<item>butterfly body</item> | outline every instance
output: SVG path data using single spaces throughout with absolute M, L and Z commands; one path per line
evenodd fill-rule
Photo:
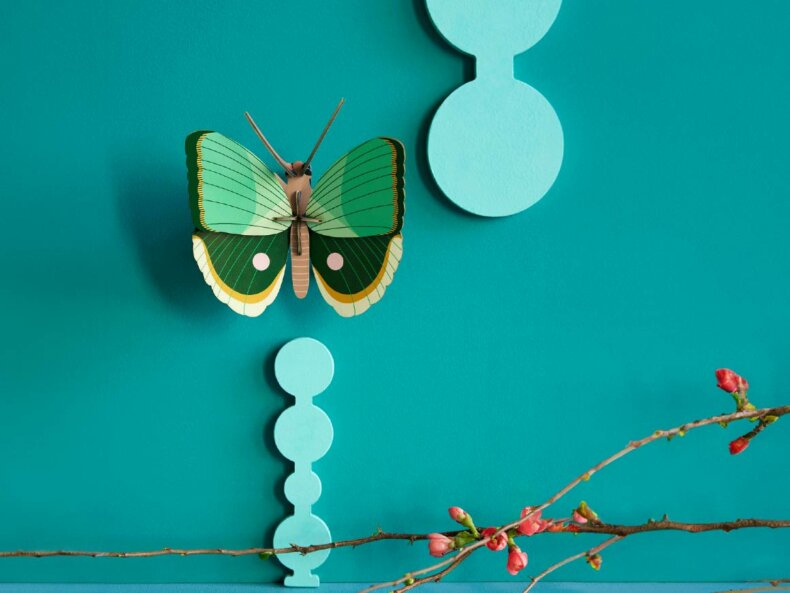
M 292 213 L 291 217 L 282 218 L 291 222 L 290 237 L 291 270 L 292 284 L 295 295 L 300 299 L 306 297 L 309 287 L 310 264 L 309 249 L 309 231 L 306 225 L 308 217 L 306 212 L 312 191 L 311 182 L 312 175 L 306 172 L 296 175 L 287 175 L 284 182 L 280 177 L 279 181 L 288 197 Z M 292 163 L 292 170 L 300 171 L 301 162 Z
M 286 174 L 282 178 L 271 171 L 248 149 L 217 132 L 201 131 L 188 135 L 186 145 L 190 206 L 196 230 L 193 235 L 193 254 L 205 280 L 219 299 L 240 315 L 258 316 L 275 300 L 283 280 L 287 260 L 290 253 L 293 291 L 301 299 L 307 294 L 311 267 L 322 297 L 342 316 L 360 315 L 380 300 L 393 278 L 401 258 L 404 205 L 404 151 L 401 143 L 391 138 L 374 138 L 348 152 L 329 167 L 314 188 L 309 161 L 281 162 Z M 271 152 L 281 161 L 265 141 Z

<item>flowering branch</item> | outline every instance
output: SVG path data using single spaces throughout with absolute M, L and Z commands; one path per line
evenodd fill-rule
M 514 575 L 526 568 L 528 557 L 515 542 L 516 538 L 544 533 L 570 532 L 607 534 L 612 536 L 601 544 L 560 561 L 533 578 L 525 593 L 529 591 L 547 575 L 576 560 L 583 558 L 597 571 L 602 565 L 600 551 L 628 536 L 639 533 L 672 530 L 694 533 L 718 530 L 726 532 L 746 528 L 789 528 L 790 520 L 756 519 L 738 519 L 733 521 L 709 523 L 689 523 L 670 521 L 666 515 L 659 521 L 649 520 L 644 524 L 624 525 L 606 523 L 583 501 L 567 519 L 541 519 L 542 511 L 613 462 L 643 446 L 660 439 L 671 440 L 692 430 L 714 424 L 725 426 L 732 422 L 746 420 L 757 423 L 754 428 L 729 444 L 730 454 L 741 454 L 754 438 L 782 416 L 790 414 L 790 405 L 758 409 L 749 401 L 747 381 L 732 371 L 720 368 L 716 373 L 719 387 L 731 394 L 736 404 L 735 412 L 686 423 L 671 429 L 657 431 L 639 440 L 629 442 L 627 446 L 588 469 L 540 505 L 523 509 L 520 518 L 498 528 L 492 527 L 478 530 L 471 516 L 459 507 L 450 507 L 450 517 L 465 529 L 427 534 L 392 533 L 378 529 L 370 536 L 314 545 L 293 545 L 281 548 L 261 548 L 232 549 L 216 548 L 190 549 L 165 548 L 158 550 L 130 552 L 99 552 L 60 550 L 48 551 L 0 551 L 0 558 L 71 556 L 134 558 L 170 555 L 217 555 L 240 556 L 256 554 L 266 559 L 274 555 L 297 553 L 304 555 L 323 550 L 357 546 L 383 540 L 428 541 L 431 555 L 440 557 L 451 554 L 437 563 L 409 573 L 397 579 L 368 587 L 361 592 L 366 593 L 385 587 L 399 587 L 392 593 L 403 593 L 426 583 L 439 581 L 455 569 L 475 551 L 485 546 L 494 552 L 508 548 L 507 571 Z
M 394 540 L 413 542 L 428 540 L 431 534 L 392 533 L 380 531 L 369 536 L 321 544 L 305 546 L 295 545 L 283 548 L 271 548 L 255 547 L 239 549 L 210 548 L 194 549 L 165 548 L 157 550 L 129 552 L 52 550 L 46 551 L 21 550 L 15 551 L 0 551 L 0 558 L 21 557 L 34 558 L 57 557 L 130 558 L 140 558 L 173 555 L 182 556 L 205 555 L 222 555 L 231 556 L 262 555 L 266 557 L 291 553 L 308 554 L 322 550 L 358 546 L 379 541 Z M 622 536 L 645 532 L 660 531 L 683 531 L 693 533 L 712 531 L 730 531 L 746 528 L 790 528 L 790 520 L 740 519 L 728 522 L 706 523 L 691 523 L 663 520 L 634 525 L 625 525 L 602 523 L 591 525 L 575 525 L 573 529 L 565 529 L 564 532 L 605 534 Z M 442 534 L 450 538 L 457 536 L 462 531 L 449 531 Z M 560 533 L 560 531 L 544 531 L 543 533 Z
M 746 419 L 759 422 L 754 429 L 730 443 L 730 453 L 734 455 L 743 452 L 755 436 L 780 417 L 790 413 L 790 405 L 758 410 L 747 398 L 748 382 L 729 369 L 719 369 L 716 373 L 719 387 L 732 395 L 736 403 L 736 412 L 690 422 L 668 430 L 659 430 L 637 441 L 632 441 L 624 448 L 600 462 L 572 481 L 542 504 L 536 507 L 526 507 L 521 514 L 521 518 L 493 531 L 484 532 L 476 542 L 467 545 L 466 541 L 450 540 L 446 537 L 445 550 L 430 548 L 432 555 L 440 555 L 461 548 L 451 560 L 440 563 L 441 570 L 414 580 L 413 573 L 386 584 L 392 586 L 403 585 L 392 593 L 402 593 L 422 584 L 439 581 L 469 557 L 471 553 L 484 545 L 493 550 L 502 549 L 496 542 L 503 535 L 507 535 L 509 551 L 507 566 L 509 572 L 514 575 L 527 565 L 527 557 L 511 538 L 516 533 L 530 535 L 554 528 L 567 531 L 582 532 L 582 525 L 591 523 L 589 530 L 602 526 L 596 514 L 583 503 L 573 512 L 574 523 L 565 524 L 540 519 L 542 510 L 553 504 L 582 482 L 590 479 L 593 475 L 620 458 L 647 444 L 663 438 L 670 440 L 677 436 L 683 436 L 691 430 L 714 424 L 725 426 L 731 422 Z M 595 570 L 600 568 L 602 558 L 596 553 L 587 556 L 588 562 Z M 716 529 L 697 525 L 685 530 L 692 532 Z M 786 522 L 780 521 L 774 527 L 787 527 Z M 650 522 L 639 529 L 648 532 Z M 434 537 L 436 541 L 444 542 L 440 537 Z M 430 567 L 419 572 L 431 572 Z M 617 541 L 626 535 L 619 535 Z M 564 566 L 565 562 L 553 569 Z M 452 517 L 454 506 L 450 512 Z

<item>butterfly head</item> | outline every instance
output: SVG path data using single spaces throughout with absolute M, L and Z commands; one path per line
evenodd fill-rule
M 312 176 L 312 172 L 311 168 L 309 164 L 301 161 L 294 161 L 290 166 L 290 170 L 286 169 L 286 174 L 291 177 L 296 177 L 307 176 L 308 178 Z

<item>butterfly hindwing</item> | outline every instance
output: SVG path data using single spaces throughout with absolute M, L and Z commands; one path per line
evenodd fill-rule
M 401 234 L 391 235 L 384 235 L 346 239 L 324 236 L 311 231 L 310 235 L 311 261 L 319 289 L 323 297 L 341 316 L 348 317 L 363 313 L 382 298 L 387 286 L 391 283 L 402 256 L 402 238 Z
M 325 236 L 336 237 L 363 237 L 399 233 L 403 224 L 404 202 L 404 147 L 399 141 L 388 138 L 374 138 L 351 150 L 332 165 L 321 178 L 313 191 L 307 210 L 307 216 L 321 221 L 310 225 L 312 230 Z
M 237 313 L 253 317 L 259 315 L 274 301 L 282 284 L 289 247 L 288 231 L 268 235 L 252 236 L 196 230 L 193 235 L 193 254 L 206 282 L 213 290 L 218 299 L 226 304 Z
M 277 176 L 264 165 L 255 155 L 233 140 L 219 133 L 207 131 L 197 131 L 186 137 L 186 144 L 189 198 L 193 221 L 197 229 L 241 235 L 271 235 L 285 231 L 290 223 L 273 220 L 278 217 L 287 217 L 291 215 L 290 203 Z

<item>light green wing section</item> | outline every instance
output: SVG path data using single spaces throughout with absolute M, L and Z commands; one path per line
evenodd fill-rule
M 308 224 L 312 231 L 328 237 L 346 238 L 398 234 L 402 228 L 404 208 L 404 147 L 399 141 L 389 138 L 374 138 L 353 149 L 333 164 L 322 177 L 313 191 L 307 209 L 307 216 L 321 221 Z
M 284 231 L 291 223 L 275 221 L 275 217 L 287 217 L 291 215 L 291 209 L 286 195 L 276 176 L 252 153 L 236 142 L 216 132 L 198 131 L 187 136 L 186 141 L 189 199 L 194 224 L 197 229 L 241 235 L 270 235 Z

